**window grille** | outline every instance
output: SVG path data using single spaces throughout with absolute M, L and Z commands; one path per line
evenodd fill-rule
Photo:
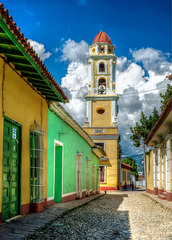
M 35 203 L 40 202 L 45 199 L 45 177 L 44 148 L 44 133 L 40 126 L 36 123 L 35 119 L 34 125 L 31 126 L 30 133 L 30 188 L 31 192 L 30 195 L 31 199 L 31 203 Z
M 130 181 L 130 172 L 127 172 L 127 181 Z
M 122 171 L 122 181 L 126 181 L 126 171 Z

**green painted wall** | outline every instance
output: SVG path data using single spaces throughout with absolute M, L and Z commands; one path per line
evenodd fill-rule
M 97 169 L 99 166 L 99 159 L 92 152 L 92 150 L 88 143 L 77 133 L 68 125 L 62 120 L 53 112 L 49 109 L 48 118 L 48 150 L 47 173 L 47 197 L 53 197 L 54 165 L 54 154 L 55 156 L 55 167 L 56 165 L 55 172 L 57 175 L 55 181 L 55 201 L 61 201 L 61 189 L 59 185 L 62 185 L 62 178 L 61 180 L 62 172 L 62 165 L 63 164 L 63 194 L 74 192 L 76 191 L 76 153 L 83 153 L 82 160 L 82 189 L 86 189 L 86 159 L 91 159 L 90 174 L 90 189 L 92 189 L 92 166 L 95 165 Z M 63 143 L 63 147 L 56 147 L 56 155 L 54 152 L 54 139 L 62 143 Z M 60 155 L 63 155 L 63 163 L 61 164 Z

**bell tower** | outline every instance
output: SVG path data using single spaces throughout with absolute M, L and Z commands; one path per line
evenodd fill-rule
M 101 31 L 95 38 L 92 45 L 89 47 L 90 53 L 88 60 L 89 82 L 89 94 L 85 97 L 87 102 L 86 117 L 86 121 L 87 125 L 91 126 L 102 127 L 104 126 L 115 127 L 117 126 L 117 120 L 118 106 L 117 104 L 118 96 L 115 92 L 116 79 L 115 78 L 116 64 L 117 58 L 114 53 L 115 47 L 111 42 L 109 36 L 105 32 Z
M 86 102 L 86 120 L 83 127 L 84 129 L 90 136 L 96 144 L 104 148 L 107 155 L 106 161 L 108 159 L 111 167 L 107 167 L 105 163 L 105 159 L 101 159 L 100 170 L 100 175 L 102 174 L 102 177 L 100 176 L 100 190 L 117 190 L 117 186 L 119 185 L 117 181 L 118 177 L 118 142 L 119 136 L 117 133 L 117 124 L 118 104 L 117 106 L 118 96 L 115 91 L 116 87 L 116 79 L 115 75 L 116 69 L 116 64 L 117 58 L 114 53 L 115 49 L 115 45 L 112 44 L 110 38 L 104 31 L 100 31 L 94 39 L 93 44 L 89 48 L 90 55 L 88 57 L 89 90 L 88 95 L 85 96 Z

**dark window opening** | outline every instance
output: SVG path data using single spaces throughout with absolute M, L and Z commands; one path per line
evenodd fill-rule
M 100 63 L 99 66 L 99 72 L 105 72 L 105 67 L 104 63 Z

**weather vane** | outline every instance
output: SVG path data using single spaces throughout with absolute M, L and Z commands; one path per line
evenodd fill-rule
M 102 25 L 101 27 L 101 32 L 102 30 Z

